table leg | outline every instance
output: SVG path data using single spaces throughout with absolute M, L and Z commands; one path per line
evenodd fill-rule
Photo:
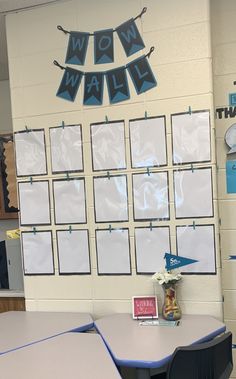
M 150 373 L 150 369 L 146 368 L 136 368 L 137 378 L 138 379 L 149 379 L 151 378 Z

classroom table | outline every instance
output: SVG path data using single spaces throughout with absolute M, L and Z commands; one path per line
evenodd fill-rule
M 212 317 L 204 315 L 183 315 L 178 326 L 164 326 L 158 325 L 146 326 L 140 325 L 140 320 L 133 320 L 131 314 L 114 314 L 102 318 L 95 321 L 95 327 L 103 338 L 114 360 L 118 366 L 135 367 L 137 371 L 137 378 L 142 379 L 150 378 L 151 374 L 162 372 L 166 370 L 166 366 L 176 347 L 190 345 L 199 342 L 203 342 L 212 339 L 226 330 L 225 325 L 221 322 Z
M 86 333 L 67 333 L 40 342 L 36 344 L 29 345 L 21 349 L 15 350 L 0 356 L 1 377 L 5 379 L 53 379 L 79 379 L 122 379 L 102 339 L 98 334 Z
M 16 311 L 9 311 L 11 312 L 0 313 L 0 355 L 12 350 L 46 339 L 68 332 L 68 331 L 81 332 L 85 331 L 93 327 L 93 321 L 91 316 L 87 313 L 55 312 Z

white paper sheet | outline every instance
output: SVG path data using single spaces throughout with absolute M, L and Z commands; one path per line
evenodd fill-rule
M 130 120 L 130 132 L 131 154 L 132 168 L 142 167 L 147 167 L 165 165 L 167 164 L 166 139 L 165 121 L 165 117 L 158 117 L 154 118 L 150 118 L 138 120 Z
M 53 180 L 54 203 L 55 223 L 58 224 L 67 224 L 82 223 L 86 223 L 86 215 L 85 192 L 85 183 L 83 177 L 78 179 L 60 180 Z
M 52 172 L 55 173 L 59 172 L 82 171 L 83 169 L 82 146 L 81 125 L 70 125 L 70 126 L 50 128 L 51 159 L 52 161 Z
M 151 228 L 135 228 L 135 239 L 136 261 L 136 267 L 137 273 L 154 273 L 165 269 L 165 265 L 164 254 L 171 251 L 170 246 L 170 234 L 169 227 L 153 227 Z
M 126 175 L 116 175 L 118 176 L 102 177 L 94 177 L 94 187 L 95 209 L 95 216 L 96 222 L 128 221 L 128 207 L 127 184 L 127 179 Z
M 186 163 L 197 162 L 210 161 L 211 159 L 210 125 L 210 120 L 209 111 L 202 111 L 200 112 L 196 112 L 172 115 L 172 124 L 173 146 L 173 163 L 177 164 L 180 163 Z
M 133 190 L 134 212 L 134 220 L 157 219 L 169 219 L 168 183 L 167 172 L 157 172 L 159 173 L 141 174 L 133 174 Z
M 52 236 L 51 231 L 40 232 L 38 230 L 35 234 L 32 232 L 23 232 L 21 233 L 24 270 L 25 275 L 30 274 L 54 274 L 54 266 L 52 244 Z
M 215 236 L 214 225 L 196 225 L 195 229 L 191 226 L 188 227 L 184 226 L 177 226 L 177 251 L 179 256 L 182 256 L 187 258 L 194 259 L 199 261 L 181 268 L 181 272 L 196 273 L 216 273 L 215 254 Z
M 18 132 L 14 134 L 15 141 L 16 159 L 16 164 L 17 176 L 24 176 L 43 175 L 47 175 L 46 155 L 44 130 L 34 130 L 27 132 Z
M 211 168 L 205 168 L 203 169 L 185 170 L 175 171 L 174 174 L 175 200 L 176 218 L 183 218 L 206 217 L 213 217 L 212 181 Z
M 98 274 L 131 274 L 131 269 L 129 245 L 129 234 L 128 229 L 111 230 L 111 232 L 108 230 L 96 230 L 96 242 L 97 254 Z
M 91 127 L 92 153 L 92 157 L 93 169 L 96 170 L 126 169 L 125 146 L 124 121 L 120 121 L 118 122 L 107 123 L 99 124 L 92 124 Z
M 89 246 L 88 235 L 88 230 L 73 230 L 71 231 L 57 231 L 57 242 L 58 250 L 59 266 L 59 270 L 60 274 L 87 273 L 91 273 L 90 266 Z
M 50 206 L 49 197 L 49 185 L 48 181 L 32 181 L 32 185 L 30 182 L 19 182 L 19 195 L 20 217 L 20 221 L 21 225 L 47 225 L 51 224 Z

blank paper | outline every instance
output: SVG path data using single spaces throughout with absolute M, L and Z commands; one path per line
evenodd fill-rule
M 53 180 L 54 203 L 55 223 L 58 224 L 67 224 L 82 223 L 86 223 L 86 214 L 85 191 L 85 182 L 83 177 L 79 179 L 59 180 Z
M 160 173 L 140 174 L 133 174 L 133 181 L 134 215 L 134 220 L 159 219 L 168 219 L 169 217 L 168 185 L 168 181 L 167 172 L 158 172 Z
M 126 221 L 128 221 L 128 207 L 127 184 L 127 180 L 126 175 L 116 175 L 118 176 L 102 177 L 94 177 L 94 187 L 95 209 L 95 216 L 96 222 Z
M 202 162 L 211 160 L 211 152 L 210 129 L 210 120 L 209 111 L 202 111 L 200 112 L 196 112 L 172 115 L 171 117 L 172 121 L 173 150 L 173 163 L 176 164 L 181 163 Z
M 212 179 L 211 168 L 207 168 L 205 169 L 183 170 L 174 172 L 175 201 L 176 218 L 184 218 L 207 217 L 213 217 Z
M 15 136 L 16 164 L 17 176 L 47 175 L 46 155 L 45 144 L 45 139 L 44 130 L 30 130 L 32 131 L 16 132 Z
M 131 156 L 132 168 L 144 167 L 161 166 L 167 164 L 166 139 L 165 120 L 165 116 L 161 117 L 157 117 L 137 120 L 131 120 L 129 125 L 130 129 Z
M 32 185 L 30 182 L 19 182 L 19 195 L 20 217 L 20 221 L 21 225 L 47 225 L 51 224 L 50 208 L 49 195 L 49 185 L 48 181 L 32 181 Z
M 129 249 L 129 234 L 128 229 L 114 230 L 96 230 L 96 240 L 97 256 L 98 274 L 131 274 L 130 252 Z
M 52 172 L 55 173 L 62 172 L 79 171 L 83 171 L 82 145 L 81 125 L 71 125 L 73 126 L 58 127 L 50 128 L 51 159 L 52 163 Z
M 137 273 L 145 273 L 149 274 L 164 270 L 165 266 L 164 254 L 171 251 L 170 246 L 170 236 L 169 227 L 154 227 L 150 228 L 135 228 L 135 239 L 136 261 L 136 267 Z
M 90 273 L 90 262 L 89 249 L 88 230 L 73 230 L 71 231 L 57 231 L 57 244 L 58 248 L 59 270 L 60 274 L 86 274 Z
M 195 229 L 191 226 L 188 227 L 184 226 L 177 226 L 177 251 L 178 255 L 188 258 L 200 261 L 183 267 L 181 269 L 182 272 L 193 273 L 216 273 L 215 252 L 215 236 L 214 225 L 196 225 Z
M 123 120 L 118 122 L 114 122 L 94 124 L 91 125 L 92 155 L 93 170 L 101 170 L 122 169 L 126 169 L 125 146 L 125 141 L 124 124 Z
M 54 274 L 54 266 L 52 244 L 52 236 L 51 231 L 45 231 L 41 232 L 37 231 L 36 233 L 30 232 L 23 232 L 21 233 L 24 270 L 25 275 L 30 274 Z

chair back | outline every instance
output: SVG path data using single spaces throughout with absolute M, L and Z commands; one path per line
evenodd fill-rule
M 175 351 L 168 366 L 167 375 L 166 379 L 227 379 L 229 378 L 233 368 L 232 353 L 232 332 L 228 332 L 223 335 L 205 343 L 196 344 L 185 347 L 178 347 Z

